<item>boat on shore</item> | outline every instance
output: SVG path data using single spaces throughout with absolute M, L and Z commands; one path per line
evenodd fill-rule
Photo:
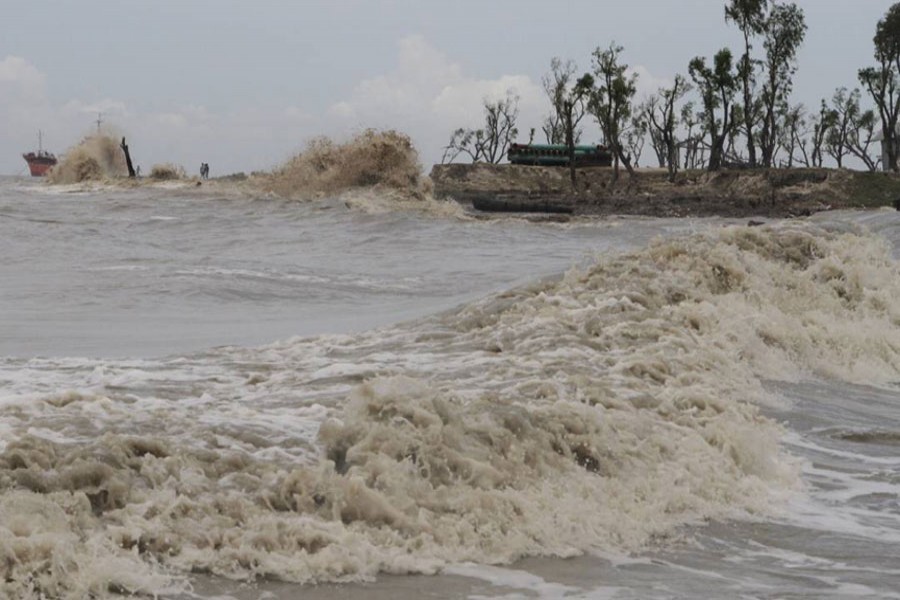
M 31 176 L 38 177 L 45 176 L 50 169 L 57 164 L 58 161 L 55 155 L 43 149 L 42 144 L 42 134 L 39 130 L 39 146 L 38 150 L 29 152 L 22 155 L 28 165 Z
M 573 204 L 564 200 L 554 202 L 544 198 L 532 198 L 525 196 L 481 195 L 472 199 L 472 205 L 474 209 L 484 212 L 544 213 L 561 214 L 574 214 Z
M 522 144 L 514 143 L 508 148 L 507 157 L 510 163 L 519 165 L 568 167 L 570 163 L 569 147 L 564 144 Z M 576 167 L 611 166 L 613 157 L 611 152 L 607 147 L 600 145 L 575 145 L 572 151 L 572 158 Z

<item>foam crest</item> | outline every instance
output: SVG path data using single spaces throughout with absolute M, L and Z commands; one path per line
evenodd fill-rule
M 418 322 L 363 334 L 294 340 L 260 349 L 223 349 L 211 377 L 198 371 L 173 400 L 135 397 L 153 389 L 150 381 L 129 382 L 127 369 L 115 376 L 115 387 L 133 391 L 107 397 L 54 392 L 29 408 L 10 400 L 6 406 L 9 440 L 0 453 L 0 508 L 27 501 L 38 508 L 14 522 L 0 519 L 0 573 L 10 595 L 20 594 L 43 575 L 48 554 L 70 557 L 41 588 L 49 595 L 76 597 L 85 589 L 152 593 L 168 573 L 202 572 L 242 579 L 269 577 L 305 582 L 367 579 L 379 572 L 431 572 L 456 562 L 507 563 L 525 555 L 568 556 L 591 549 L 627 553 L 675 536 L 679 526 L 711 519 L 766 514 L 798 485 L 798 467 L 780 448 L 781 427 L 760 414 L 759 402 L 772 402 L 760 379 L 818 375 L 889 383 L 900 372 L 900 336 L 893 304 L 900 278 L 885 244 L 874 237 L 788 226 L 771 228 L 721 228 L 679 239 L 657 241 L 637 253 L 599 257 L 594 264 Z M 48 434 L 89 418 L 102 419 L 91 435 L 65 438 Z M 127 561 L 130 580 L 113 579 L 104 565 Z M 34 419 L 17 417 L 30 409 L 39 413 Z M 309 425 L 320 424 L 314 440 Z

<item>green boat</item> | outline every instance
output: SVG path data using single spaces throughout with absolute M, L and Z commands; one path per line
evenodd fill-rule
M 552 166 L 569 166 L 569 151 L 568 146 L 561 144 L 512 144 L 506 154 L 510 163 L 521 165 Z M 574 150 L 574 159 L 576 167 L 597 166 L 612 166 L 612 153 L 603 145 L 575 145 Z

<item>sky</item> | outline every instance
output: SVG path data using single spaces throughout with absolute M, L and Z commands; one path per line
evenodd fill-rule
M 685 75 L 691 57 L 710 56 L 726 45 L 739 54 L 743 41 L 737 28 L 725 23 L 723 0 L 297 0 L 43 0 L 39 2 L 0 0 L 0 174 L 24 174 L 27 168 L 21 154 L 37 147 L 39 129 L 43 132 L 44 148 L 60 154 L 96 128 L 98 112 L 109 131 L 126 136 L 135 162 L 147 173 L 153 164 L 175 163 L 194 174 L 202 161 L 211 164 L 211 175 L 275 168 L 320 134 L 343 140 L 366 128 L 395 129 L 411 136 L 426 172 L 439 158 L 454 128 L 480 126 L 484 99 L 498 99 L 511 90 L 520 97 L 519 127 L 525 142 L 530 128 L 539 126 L 551 107 L 540 85 L 553 57 L 575 61 L 581 73 L 591 69 L 591 52 L 614 42 L 624 47 L 621 57 L 638 76 L 638 100 L 672 81 L 676 73 Z M 808 32 L 799 55 L 792 102 L 815 108 L 839 86 L 857 87 L 856 70 L 873 63 L 872 40 L 877 22 L 892 4 L 890 0 L 796 0 L 805 13 Z M 597 134 L 589 128 L 585 141 Z

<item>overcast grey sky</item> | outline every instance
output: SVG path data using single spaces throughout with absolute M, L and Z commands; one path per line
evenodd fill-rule
M 520 130 L 538 127 L 549 107 L 539 84 L 553 56 L 574 60 L 582 71 L 590 68 L 591 51 L 614 40 L 625 48 L 622 58 L 639 73 L 639 96 L 685 72 L 692 56 L 710 56 L 725 45 L 740 49 L 739 31 L 724 23 L 722 0 L 443 0 L 253 0 L 102 0 L 42 1 L 2 0 L 0 27 L 0 173 L 19 174 L 26 168 L 20 154 L 37 145 L 37 129 L 43 129 L 45 147 L 60 153 L 92 129 L 98 110 L 106 123 L 126 135 L 137 162 L 147 171 L 153 163 L 174 162 L 194 173 L 202 161 L 211 163 L 212 174 L 272 168 L 301 148 L 307 139 L 323 134 L 341 138 L 366 127 L 397 128 L 413 137 L 426 169 L 437 160 L 453 128 L 479 124 L 483 97 L 514 89 L 521 97 Z M 856 71 L 872 63 L 872 38 L 877 21 L 893 2 L 889 0 L 799 0 L 809 28 L 800 56 L 793 100 L 814 107 L 839 86 L 857 87 Z

